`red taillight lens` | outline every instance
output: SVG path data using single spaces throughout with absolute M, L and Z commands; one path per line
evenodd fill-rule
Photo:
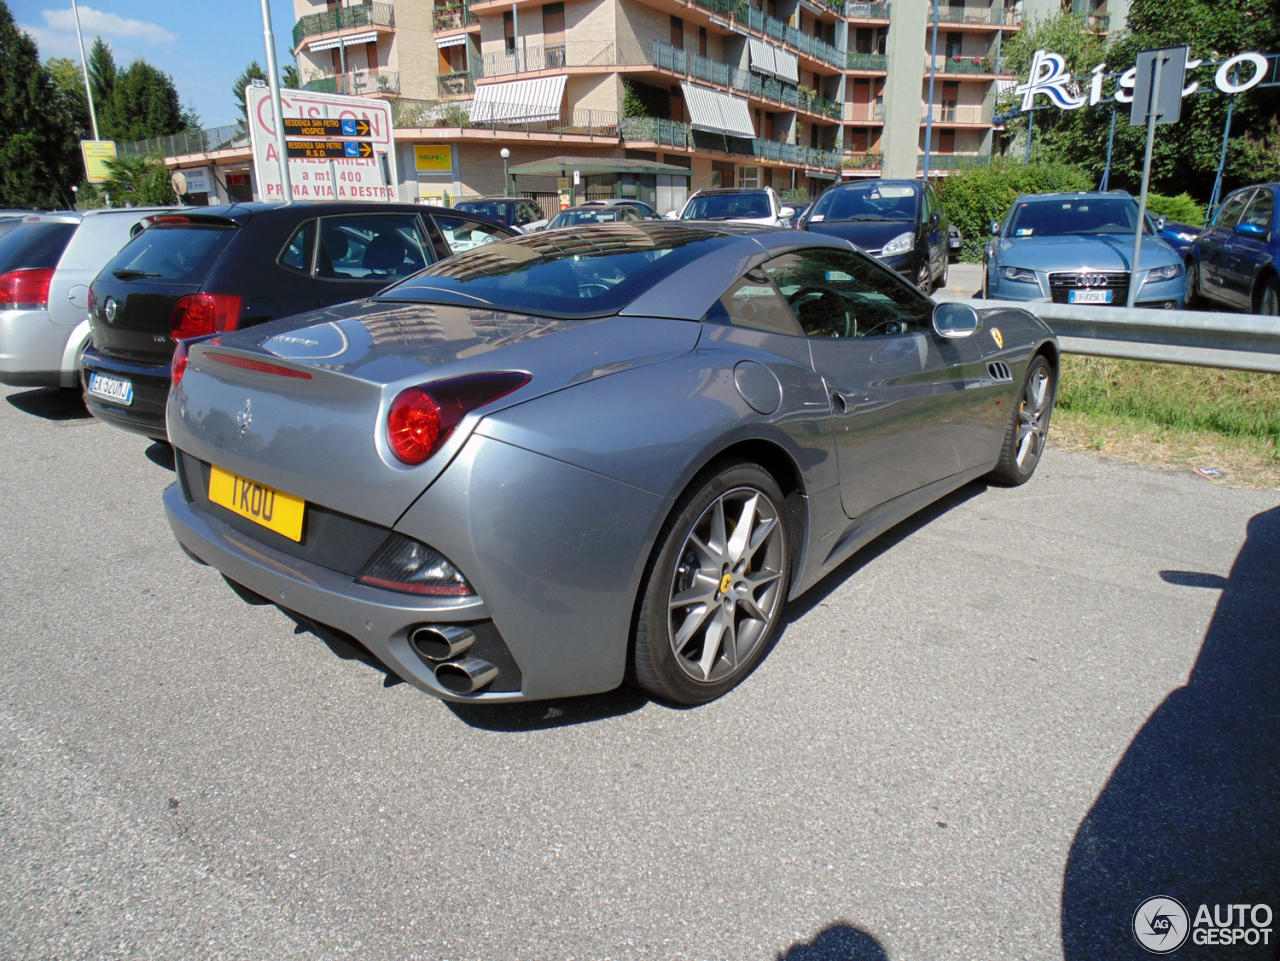
M 188 366 L 189 345 L 184 341 L 179 341 L 176 346 L 171 363 L 171 388 L 177 388 Z
M 0 309 L 35 308 L 46 308 L 48 301 L 49 289 L 54 272 L 53 268 L 27 268 L 13 271 L 0 275 Z
M 312 380 L 312 373 L 282 366 L 277 364 L 245 358 L 238 355 L 212 352 L 207 351 L 202 357 L 238 368 L 297 379 Z
M 521 372 L 494 372 L 465 376 L 405 390 L 398 395 L 392 403 L 388 417 L 387 435 L 393 454 L 402 462 L 409 465 L 420 465 L 442 446 L 458 422 L 470 411 L 505 396 L 528 383 L 531 378 L 529 374 Z
M 175 306 L 170 325 L 171 337 L 176 341 L 236 329 L 243 299 L 235 295 L 201 293 L 182 297 Z

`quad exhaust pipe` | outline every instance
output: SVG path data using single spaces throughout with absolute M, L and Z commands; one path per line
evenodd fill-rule
M 415 651 L 433 670 L 437 681 L 447 690 L 456 694 L 472 694 L 490 684 L 499 674 L 498 668 L 486 660 L 466 655 L 475 642 L 475 634 L 467 627 L 433 624 L 420 626 L 409 631 L 409 642 Z

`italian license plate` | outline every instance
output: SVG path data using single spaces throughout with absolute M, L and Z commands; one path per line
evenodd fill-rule
M 132 404 L 133 396 L 133 385 L 129 379 L 109 376 L 96 372 L 92 372 L 89 381 L 89 394 L 127 406 Z
M 223 470 L 212 465 L 208 493 L 210 501 L 296 542 L 301 542 L 306 501 Z
M 1112 297 L 1112 291 L 1106 290 L 1074 290 L 1069 292 L 1069 303 L 1092 304 L 1106 304 L 1111 303 Z

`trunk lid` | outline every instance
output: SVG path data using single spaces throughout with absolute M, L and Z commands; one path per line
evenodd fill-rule
M 448 464 L 483 416 L 559 389 L 690 352 L 697 343 L 699 323 L 627 316 L 592 320 L 556 320 L 456 306 L 361 301 L 270 323 L 192 345 L 185 377 L 169 402 L 169 433 L 174 445 L 205 461 L 336 511 L 390 527 Z M 469 374 L 511 370 L 528 372 L 532 379 L 522 388 L 465 416 L 439 451 L 418 467 L 407 467 L 395 459 L 386 443 L 386 415 L 392 401 L 405 388 Z M 209 354 L 231 354 L 306 376 L 280 375 L 234 367 L 211 358 Z
M 94 347 L 104 355 L 129 361 L 161 365 L 169 363 L 175 345 L 169 331 L 176 305 L 183 296 L 200 292 L 202 285 L 239 230 L 239 225 L 225 218 L 175 215 L 172 222 L 159 222 L 139 233 L 117 253 L 93 282 L 90 321 Z

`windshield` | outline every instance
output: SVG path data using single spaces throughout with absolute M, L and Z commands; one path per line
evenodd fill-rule
M 849 185 L 827 190 L 815 203 L 808 223 L 842 221 L 910 221 L 916 219 L 917 187 L 901 184 L 872 183 Z
M 506 223 L 510 223 L 514 217 L 514 202 L 498 201 L 476 201 L 474 202 L 460 202 L 455 205 L 455 209 L 469 213 L 485 215 Z
M 177 283 L 198 285 L 204 282 L 214 263 L 239 229 L 235 227 L 207 224 L 156 224 L 144 230 L 120 250 L 99 275 L 124 280 L 147 278 Z
M 610 223 L 622 219 L 622 213 L 616 208 L 589 208 L 578 210 L 566 210 L 557 215 L 548 225 L 548 229 L 556 228 L 581 224 Z
M 439 303 L 571 319 L 604 316 L 616 313 L 646 291 L 692 261 L 736 240 L 715 230 L 700 230 L 652 221 L 644 225 L 629 223 L 608 224 L 569 232 L 542 232 L 489 244 L 444 260 L 378 295 L 376 300 Z
M 682 220 L 716 220 L 769 218 L 773 216 L 768 195 L 763 191 L 748 193 L 695 195 L 688 203 L 682 215 Z
M 1012 239 L 1080 235 L 1134 234 L 1139 206 L 1131 197 L 1094 197 L 1025 201 L 1015 204 L 1005 236 Z M 1151 233 L 1152 225 L 1148 219 L 1146 233 Z

